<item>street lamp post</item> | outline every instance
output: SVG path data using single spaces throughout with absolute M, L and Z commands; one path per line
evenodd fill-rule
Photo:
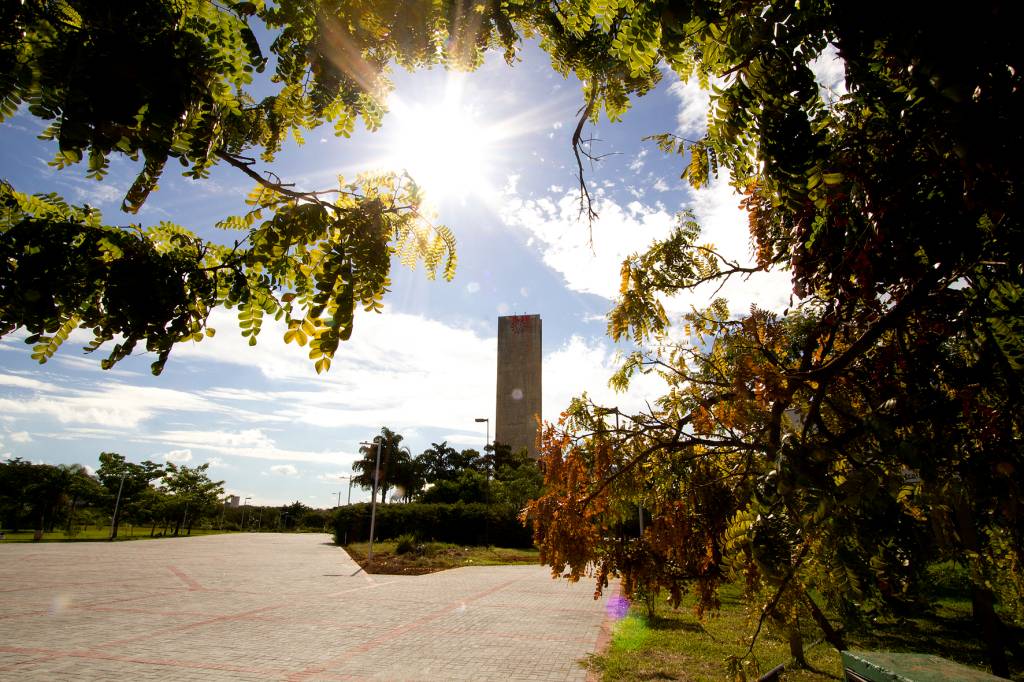
M 252 499 L 251 496 L 244 498 L 243 503 L 243 508 L 241 524 L 241 531 L 245 533 L 245 517 L 247 504 L 248 500 Z
M 379 482 L 381 451 L 383 438 L 379 437 L 376 442 L 377 449 L 376 464 L 373 479 L 372 493 L 371 514 L 370 535 L 368 553 L 368 563 L 372 563 L 373 559 L 373 546 L 375 527 L 375 515 L 377 499 L 376 496 Z M 360 442 L 361 445 L 370 446 L 374 444 L 370 442 Z
M 125 469 L 122 474 L 120 481 L 119 488 L 115 504 L 115 507 L 111 523 L 110 539 L 112 540 L 116 537 L 115 532 L 115 522 L 117 518 L 122 491 L 127 469 Z
M 475 418 L 475 423 L 479 423 L 486 422 L 486 437 L 487 439 L 485 443 L 484 454 L 486 454 L 486 447 L 490 445 L 489 428 L 489 418 Z

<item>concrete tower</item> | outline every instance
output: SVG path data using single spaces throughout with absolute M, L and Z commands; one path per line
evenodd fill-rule
M 538 431 L 537 419 L 541 413 L 542 403 L 541 340 L 542 325 L 540 315 L 518 315 L 498 317 L 498 346 L 495 442 L 512 446 L 513 452 L 525 446 L 532 458 L 538 457 L 536 442 Z

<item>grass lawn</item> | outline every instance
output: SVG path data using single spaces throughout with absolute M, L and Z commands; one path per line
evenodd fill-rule
M 747 650 L 746 636 L 754 630 L 737 586 L 725 586 L 722 590 L 722 610 L 701 624 L 692 613 L 693 600 L 689 597 L 677 611 L 660 602 L 654 619 L 647 619 L 643 605 L 636 605 L 614 628 L 612 643 L 604 654 L 591 657 L 587 666 L 603 680 L 720 680 L 728 678 L 724 659 L 730 656 L 742 656 Z M 984 645 L 970 616 L 970 601 L 963 599 L 947 599 L 938 602 L 933 612 L 918 618 L 889 619 L 876 621 L 869 632 L 847 633 L 847 642 L 851 649 L 901 651 L 930 653 L 985 669 Z M 784 672 L 782 680 L 834 680 L 842 678 L 840 655 L 826 643 L 813 644 L 819 636 L 808 631 L 805 635 L 805 650 L 808 661 L 817 671 L 801 670 Z M 761 674 L 789 660 L 788 645 L 782 640 L 763 630 L 753 653 Z M 1024 680 L 1024 660 L 1019 654 L 1011 662 L 1012 680 Z M 748 669 L 748 679 L 757 680 L 758 672 Z
M 41 542 L 107 541 L 110 533 L 110 527 L 95 528 L 91 527 L 84 530 L 78 530 L 72 535 L 67 535 L 63 530 L 43 534 Z M 151 539 L 148 527 L 135 527 L 121 526 L 118 530 L 118 536 L 117 541 Z M 17 533 L 5 532 L 5 538 L 0 540 L 0 544 L 7 542 L 34 542 L 34 531 L 23 531 Z M 193 527 L 192 536 L 219 534 L 225 531 L 197 529 Z M 188 537 L 183 534 L 178 537 Z M 174 537 L 172 534 L 164 537 Z
M 721 591 L 721 610 L 701 623 L 692 613 L 693 599 L 688 596 L 677 611 L 659 600 L 653 620 L 646 617 L 646 608 L 641 605 L 631 607 L 627 615 L 614 627 L 612 643 L 604 654 L 592 656 L 588 667 L 605 680 L 726 680 L 725 659 L 730 656 L 742 657 L 747 649 L 746 635 L 754 630 L 737 586 L 725 585 Z M 786 680 L 824 680 L 841 678 L 841 658 L 825 643 L 804 647 L 808 662 L 821 672 L 800 671 L 785 674 Z M 752 679 L 789 660 L 788 643 L 763 631 L 753 652 L 760 670 L 747 669 L 748 678 Z
M 460 545 L 433 542 L 423 543 L 413 550 L 400 554 L 396 553 L 397 542 L 374 542 L 374 560 L 372 565 L 367 561 L 368 543 L 351 543 L 345 547 L 350 556 L 368 573 L 418 575 L 464 566 L 516 564 L 539 564 L 539 554 L 536 549 L 513 549 L 490 547 L 464 547 Z

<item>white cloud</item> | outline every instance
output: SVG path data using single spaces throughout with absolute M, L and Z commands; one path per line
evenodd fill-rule
M 586 340 L 579 336 L 572 336 L 564 346 L 543 358 L 544 402 L 543 406 L 544 418 L 548 421 L 555 421 L 560 413 L 567 407 L 571 398 L 587 392 L 589 398 L 599 405 L 617 406 L 626 413 L 636 413 L 646 409 L 646 404 L 664 393 L 664 383 L 655 375 L 637 375 L 632 382 L 629 390 L 623 394 L 616 393 L 608 385 L 608 380 L 619 366 L 619 360 L 615 351 L 603 340 Z
M 468 283 L 465 288 L 466 292 L 470 294 L 474 294 L 480 291 L 480 284 L 474 281 Z
M 831 43 L 811 62 L 810 67 L 815 76 L 823 100 L 828 103 L 833 103 L 839 98 L 847 94 L 845 79 L 845 62 L 839 54 L 837 48 Z
M 126 429 L 135 429 L 159 413 L 168 412 L 192 412 L 243 415 L 241 411 L 210 401 L 190 392 L 146 386 L 136 386 L 106 380 L 87 390 L 46 385 L 46 395 L 20 399 L 0 398 L 0 412 L 29 416 L 45 415 L 64 424 L 79 424 Z
M 163 455 L 163 459 L 168 462 L 183 463 L 191 461 L 193 459 L 191 450 L 187 449 L 183 449 L 179 450 L 173 450 Z
M 647 155 L 648 151 L 647 149 L 642 149 L 638 154 L 631 162 L 629 166 L 629 170 L 636 172 L 640 171 L 645 165 L 643 158 Z
M 743 266 L 754 265 L 747 213 L 740 206 L 741 196 L 730 186 L 728 173 L 723 171 L 707 187 L 695 191 L 692 207 L 697 221 L 702 227 L 699 243 L 711 243 L 722 256 Z M 792 287 L 789 275 L 786 271 L 774 271 L 766 273 L 757 273 L 748 277 L 733 276 L 716 295 L 726 298 L 733 313 L 742 313 L 752 305 L 773 310 L 781 310 L 788 305 Z M 710 283 L 671 300 L 666 307 L 677 313 L 689 312 L 691 306 L 705 307 L 715 293 L 718 283 Z
M 617 299 L 621 264 L 628 255 L 646 250 L 654 240 L 668 237 L 677 220 L 662 205 L 650 206 L 635 200 L 623 206 L 608 198 L 599 199 L 594 205 L 600 217 L 590 227 L 578 218 L 578 195 L 572 191 L 560 196 L 529 199 L 510 196 L 503 214 L 508 224 L 524 228 L 532 234 L 546 264 L 562 274 L 568 287 L 574 291 L 595 294 L 610 300 Z M 728 174 L 723 171 L 708 187 L 694 191 L 690 206 L 703 230 L 698 243 L 712 243 L 723 256 L 744 266 L 754 264 L 750 243 L 747 214 L 740 206 L 740 197 L 729 184 Z M 753 304 L 779 311 L 788 304 L 792 286 L 786 272 L 757 273 L 749 278 L 733 277 L 716 295 L 727 297 L 731 310 L 741 312 Z M 669 302 L 671 311 L 677 314 L 688 312 L 691 306 L 703 307 L 709 304 L 718 284 L 713 283 L 676 297 Z
M 670 188 L 663 178 L 658 178 L 654 184 L 653 187 L 654 190 L 660 192 L 665 192 L 670 190 Z
M 677 131 L 681 136 L 691 139 L 699 138 L 705 133 L 707 126 L 707 117 L 710 104 L 710 93 L 701 87 L 699 81 L 696 77 L 692 77 L 686 81 L 677 81 L 670 86 L 668 92 L 680 100 L 680 106 L 677 112 Z
M 622 261 L 629 254 L 646 249 L 653 240 L 667 237 L 675 221 L 673 216 L 664 211 L 649 209 L 639 204 L 627 209 L 607 198 L 598 200 L 595 207 L 600 217 L 590 227 L 579 219 L 578 195 L 572 191 L 552 198 L 530 199 L 509 196 L 503 215 L 507 224 L 524 228 L 533 235 L 547 265 L 562 274 L 569 289 L 614 299 L 618 292 L 619 273 Z
M 382 314 L 358 314 L 352 339 L 339 348 L 330 371 L 318 377 L 303 347 L 283 344 L 283 326 L 267 319 L 258 346 L 250 347 L 238 334 L 234 317 L 218 311 L 212 319 L 220 333 L 213 339 L 177 350 L 171 361 L 253 367 L 282 388 L 256 393 L 221 390 L 220 395 L 246 401 L 247 414 L 259 414 L 283 425 L 338 428 L 357 427 L 378 430 L 383 423 L 406 432 L 418 428 L 459 428 L 473 417 L 482 399 L 493 399 L 495 388 L 494 360 L 496 352 L 496 337 L 482 337 L 472 329 L 452 326 L 420 316 L 389 312 Z M 274 444 L 266 442 L 253 444 L 256 454 L 238 453 L 245 456 L 267 457 Z M 240 444 L 222 444 L 218 446 L 242 449 Z M 227 455 L 235 451 L 219 450 Z
M 106 183 L 90 183 L 75 186 L 73 190 L 77 200 L 90 204 L 94 206 L 113 203 L 120 203 L 126 192 L 113 185 Z
M 348 484 L 350 473 L 326 473 L 317 475 L 317 480 L 333 484 Z
M 58 387 L 52 384 L 12 374 L 0 374 L 0 387 L 8 387 L 20 389 L 25 389 L 37 391 L 53 391 L 58 390 Z
M 269 471 L 274 474 L 284 476 L 297 476 L 299 472 L 295 466 L 288 464 L 284 464 L 280 465 L 270 466 Z
M 32 442 L 32 437 L 27 431 L 11 432 L 10 434 L 10 438 L 12 442 L 19 443 L 27 443 Z

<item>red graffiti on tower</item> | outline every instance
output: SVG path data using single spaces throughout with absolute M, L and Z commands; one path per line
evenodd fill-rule
M 510 328 L 512 333 L 519 334 L 529 331 L 531 322 L 531 316 L 527 315 L 517 315 L 511 316 L 510 323 Z

